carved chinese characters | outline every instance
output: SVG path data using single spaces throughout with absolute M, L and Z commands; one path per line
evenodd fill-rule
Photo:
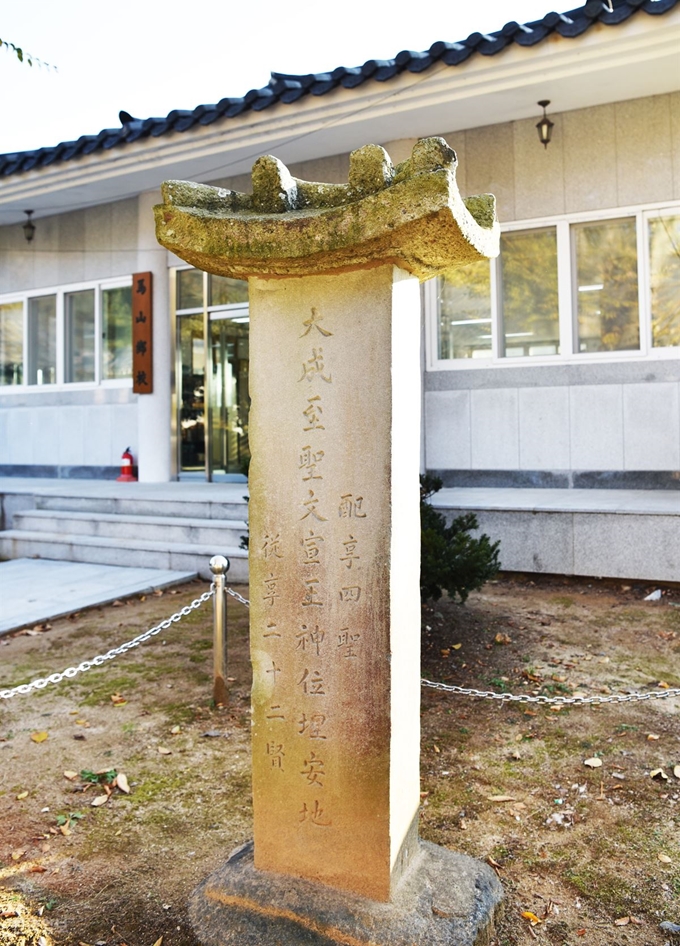
M 251 643 L 255 676 L 253 691 L 253 762 L 256 863 L 260 868 L 296 874 L 383 899 L 389 895 L 394 843 L 389 822 L 390 788 L 390 563 L 392 536 L 389 470 L 393 438 L 391 420 L 391 334 L 392 268 L 365 273 L 297 280 L 251 281 L 252 408 L 250 490 Z M 408 824 L 401 831 L 402 841 L 418 807 L 409 781 Z

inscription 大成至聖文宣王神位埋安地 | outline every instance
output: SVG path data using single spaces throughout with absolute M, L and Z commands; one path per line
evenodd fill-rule
M 309 535 L 300 539 L 300 544 L 303 550 L 303 556 L 302 565 L 320 565 L 319 555 L 320 551 L 319 543 L 324 542 L 324 537 L 314 533 L 314 530 L 310 529 Z
M 296 649 L 305 652 L 315 652 L 316 656 L 321 656 L 321 645 L 325 638 L 325 631 L 321 629 L 316 624 L 313 628 L 303 624 L 301 627 L 301 631 L 296 634 Z
M 325 337 L 330 337 L 334 334 L 320 325 L 324 317 L 319 314 L 316 307 L 311 307 L 311 317 L 303 322 L 303 326 L 305 326 L 305 331 L 298 337 L 302 338 L 310 334 L 313 328 L 320 334 Z
M 306 380 L 311 383 L 317 376 L 326 383 L 332 383 L 332 378 L 331 374 L 325 375 L 325 369 L 323 348 L 320 346 L 317 348 L 312 348 L 312 353 L 310 357 L 302 363 L 302 374 L 298 381 L 299 382 Z
M 302 447 L 300 451 L 299 467 L 306 475 L 302 475 L 302 481 L 306 482 L 313 479 L 321 480 L 323 477 L 321 473 L 317 472 L 317 468 L 320 464 L 325 455 L 323 450 L 314 451 L 309 444 Z
M 311 751 L 308 758 L 304 760 L 302 769 L 300 773 L 306 780 L 309 784 L 318 786 L 319 788 L 323 787 L 326 775 L 324 762 L 314 751 Z
M 307 407 L 302 410 L 308 426 L 303 426 L 303 432 L 309 432 L 313 430 L 325 430 L 325 426 L 321 422 L 321 414 L 323 414 L 323 408 L 320 395 L 315 395 L 307 398 Z
M 309 578 L 301 580 L 306 587 L 303 598 L 300 604 L 304 607 L 323 607 L 324 603 L 322 599 L 318 597 L 319 591 L 317 587 L 320 583 L 320 579 L 316 578 Z
M 310 672 L 309 668 L 304 668 L 303 672 L 297 683 L 305 694 L 312 696 L 325 696 L 326 694 L 324 678 L 319 670 L 313 670 Z
M 308 491 L 310 495 L 308 499 L 300 503 L 306 510 L 301 517 L 299 521 L 302 521 L 312 515 L 317 521 L 323 522 L 327 521 L 327 517 L 324 517 L 317 509 L 320 499 L 315 495 L 314 490 L 310 488 Z
M 299 813 L 299 821 L 301 824 L 308 820 L 313 825 L 320 827 L 328 827 L 333 823 L 320 805 L 318 800 L 315 800 L 312 807 L 309 807 L 305 801 Z
M 327 720 L 327 715 L 320 713 L 313 713 L 308 717 L 306 713 L 302 713 L 298 721 L 298 735 L 302 736 L 306 736 L 311 739 L 318 739 L 327 740 L 328 736 L 322 732 Z

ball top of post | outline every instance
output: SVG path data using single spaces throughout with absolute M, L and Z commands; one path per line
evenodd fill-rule
M 230 566 L 229 560 L 224 555 L 216 555 L 211 558 L 209 563 L 212 573 L 217 576 L 218 575 L 226 574 Z

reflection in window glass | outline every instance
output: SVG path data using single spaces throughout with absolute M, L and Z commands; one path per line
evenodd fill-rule
M 180 468 L 184 471 L 200 470 L 205 468 L 205 355 L 203 314 L 184 316 L 178 320 L 178 344 L 181 368 L 179 399 L 180 451 Z
M 29 352 L 27 376 L 27 383 L 40 385 L 56 383 L 56 296 L 52 295 L 30 299 L 28 305 L 28 340 Z
M 649 222 L 649 237 L 651 288 L 652 341 L 654 347 L 680 346 L 680 216 L 661 216 Z
M 131 286 L 102 290 L 102 331 L 103 339 L 102 362 L 102 376 L 103 380 L 125 378 L 130 378 L 132 374 L 132 331 Z
M 23 383 L 23 302 L 15 302 L 0 305 L 0 385 L 17 385 Z
M 217 306 L 233 304 L 240 304 L 248 302 L 248 284 L 246 280 L 241 280 L 222 276 L 212 275 L 209 277 L 210 295 L 210 306 Z
M 500 270 L 501 274 L 500 298 L 504 340 L 504 353 L 507 357 L 522 356 L 550 355 L 559 353 L 559 328 L 556 229 L 552 227 L 543 229 L 506 233 L 501 236 Z
M 438 279 L 439 297 L 438 303 L 439 319 L 439 355 L 440 359 L 487 358 L 492 356 L 491 327 L 490 266 L 488 261 L 483 260 L 468 264 L 450 272 Z
M 91 382 L 95 380 L 95 291 L 91 289 L 67 294 L 64 296 L 65 310 L 66 354 L 65 363 L 65 382 Z
M 177 309 L 181 310 L 193 308 L 202 308 L 204 304 L 203 293 L 203 272 L 199 270 L 193 269 L 191 270 L 182 270 L 177 272 Z
M 573 229 L 576 276 L 575 290 L 579 352 L 591 352 L 633 350 L 639 348 L 639 323 L 636 222 L 633 217 L 618 220 L 576 225 Z

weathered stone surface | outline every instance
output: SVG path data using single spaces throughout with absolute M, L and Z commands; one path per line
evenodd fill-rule
M 488 194 L 463 200 L 455 183 L 456 155 L 442 138 L 429 138 L 416 142 L 411 158 L 393 168 L 387 153 L 377 145 L 368 145 L 351 153 L 348 185 L 335 185 L 294 180 L 282 163 L 269 155 L 258 159 L 253 168 L 253 195 L 248 195 L 210 186 L 173 181 L 163 184 L 164 203 L 155 208 L 158 241 L 181 258 L 205 271 L 235 277 L 312 275 L 368 268 L 390 263 L 424 279 L 465 263 L 497 255 L 499 235 L 494 198 Z
M 421 841 L 418 853 L 390 903 L 382 904 L 278 874 L 258 871 L 253 865 L 252 842 L 233 852 L 227 862 L 197 888 L 190 905 L 191 920 L 198 937 L 207 946 L 332 946 L 488 946 L 501 912 L 502 888 L 492 869 L 473 858 Z

